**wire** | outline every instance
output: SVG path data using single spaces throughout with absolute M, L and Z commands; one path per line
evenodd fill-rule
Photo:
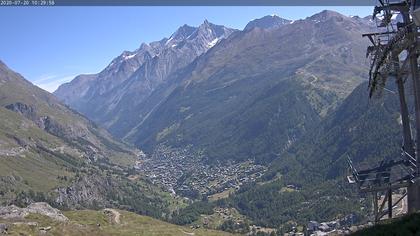
M 386 88 L 387 87 L 382 88 L 386 91 L 387 91 L 395 95 L 396 95 L 396 92 Z

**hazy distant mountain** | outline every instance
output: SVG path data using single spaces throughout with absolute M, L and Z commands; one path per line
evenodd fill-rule
M 69 83 L 62 85 L 53 93 L 67 104 L 76 109 L 90 118 L 108 127 L 114 124 L 120 118 L 124 116 L 131 115 L 131 107 L 137 105 L 145 98 L 160 84 L 165 81 L 170 74 L 192 62 L 194 59 L 211 48 L 217 43 L 228 36 L 236 30 L 213 24 L 205 20 L 199 27 L 195 27 L 184 25 L 171 35 L 169 39 L 165 38 L 159 41 L 153 42 L 149 44 L 142 44 L 141 47 L 133 52 L 125 52 L 121 55 L 113 60 L 105 69 L 98 74 L 94 75 L 82 75 L 77 77 Z
M 283 19 L 276 15 L 268 15 L 270 16 L 265 16 L 261 18 L 257 19 L 251 21 L 245 26 L 244 31 L 250 30 L 253 28 L 257 27 L 263 29 L 267 29 L 280 27 L 284 25 L 292 23 L 292 21 L 291 20 Z

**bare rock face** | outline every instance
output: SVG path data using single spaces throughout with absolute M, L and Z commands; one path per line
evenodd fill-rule
M 88 138 L 90 132 L 84 127 L 75 125 L 63 124 L 57 121 L 54 117 L 48 116 L 43 116 L 38 112 L 36 107 L 34 106 L 19 102 L 17 102 L 5 106 L 5 108 L 9 110 L 20 114 L 26 118 L 32 121 L 41 129 L 55 136 L 67 139 L 67 140 L 80 141 L 80 136 L 88 139 L 84 143 L 84 151 L 85 155 L 90 161 L 99 159 L 105 157 L 96 146 L 95 141 Z M 17 144 L 23 147 L 30 145 L 34 146 L 33 144 L 19 137 L 13 136 L 13 138 Z M 11 150 L 13 151 L 8 151 L 9 155 L 17 155 L 19 152 L 19 150 Z M 7 152 L 5 151 L 1 151 L 0 149 L 0 154 Z
M 20 219 L 25 217 L 28 213 L 25 213 L 22 208 L 20 208 L 14 205 L 9 205 L 11 206 L 1 207 L 0 208 L 0 218 L 7 219 Z
M 37 111 L 36 107 L 20 102 L 15 103 L 11 104 L 5 106 L 6 109 L 16 112 L 20 114 L 26 118 L 35 122 L 38 127 L 53 135 L 73 139 L 77 139 L 77 137 L 86 135 L 86 133 L 82 128 L 76 127 L 65 126 L 61 124 L 49 116 L 41 116 Z
M 20 102 L 15 102 L 17 103 L 10 104 L 4 107 L 10 110 L 21 114 L 27 118 L 31 120 L 33 120 L 37 118 L 37 116 L 36 111 L 34 107 Z
M 6 224 L 0 224 L 0 234 L 7 234 L 8 229 L 8 225 Z
M 36 202 L 38 203 L 33 203 L 29 205 L 26 209 L 29 213 L 34 213 L 44 215 L 49 217 L 57 221 L 61 221 L 63 222 L 68 221 L 68 218 L 61 213 L 61 211 L 55 208 L 51 207 L 48 203 L 42 202 Z
M 38 203 L 33 203 L 28 206 L 29 207 L 24 208 L 20 208 L 14 205 L 4 207 L 0 207 L 0 218 L 7 219 L 22 219 L 24 218 L 31 213 L 44 215 L 53 219 L 57 221 L 64 222 L 68 221 L 68 218 L 62 214 L 60 210 L 57 209 L 52 207 L 47 203 L 43 202 L 36 202 Z
M 105 204 L 107 201 L 103 194 L 107 192 L 107 189 L 113 188 L 111 180 L 97 176 L 91 175 L 93 176 L 84 176 L 80 178 L 74 183 L 70 187 L 57 188 L 58 196 L 56 199 L 56 203 L 62 206 L 82 207 L 84 205 L 93 205 L 95 202 L 101 204 Z

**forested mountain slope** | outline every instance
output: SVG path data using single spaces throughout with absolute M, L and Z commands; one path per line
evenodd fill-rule
M 273 226 L 286 223 L 290 219 L 294 219 L 303 223 L 312 220 L 325 220 L 337 218 L 346 214 L 363 212 L 360 207 L 369 202 L 359 202 L 361 196 L 357 192 L 355 188 L 347 182 L 346 177 L 349 173 L 346 159 L 348 155 L 356 165 L 360 168 L 379 164 L 380 160 L 398 159 L 400 154 L 400 148 L 402 141 L 402 130 L 400 118 L 398 95 L 391 92 L 396 90 L 393 80 L 389 80 L 388 89 L 383 92 L 382 96 L 369 99 L 367 83 L 360 84 L 343 102 L 335 111 L 330 114 L 316 127 L 311 130 L 300 140 L 294 144 L 286 151 L 279 154 L 277 159 L 271 164 L 270 169 L 264 178 L 267 183 L 262 185 L 255 184 L 243 189 L 231 198 L 233 204 L 243 213 L 258 221 Z M 297 186 L 299 191 L 281 191 L 289 185 Z M 413 110 L 412 99 L 409 99 L 411 112 Z M 364 217 L 369 213 L 364 212 Z

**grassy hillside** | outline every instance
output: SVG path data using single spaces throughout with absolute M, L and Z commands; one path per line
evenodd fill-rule
M 82 210 L 77 211 L 69 211 L 63 212 L 65 216 L 69 218 L 68 222 L 62 222 L 54 221 L 50 218 L 39 214 L 30 214 L 25 219 L 20 221 L 12 220 L 4 220 L 0 219 L 0 223 L 4 223 L 9 225 L 8 235 L 37 235 L 41 233 L 40 229 L 50 227 L 52 228 L 47 231 L 47 235 L 60 235 L 73 236 L 86 235 L 93 236 L 97 235 L 106 236 L 111 235 L 162 236 L 186 236 L 190 235 L 203 236 L 224 236 L 233 235 L 226 232 L 202 229 L 192 229 L 185 227 L 174 225 L 145 216 L 139 215 L 125 211 L 114 211 L 114 214 L 106 213 L 104 211 Z
M 0 205 L 8 205 L 12 203 L 23 206 L 35 201 L 45 201 L 54 206 L 67 209 L 116 207 L 159 218 L 167 218 L 176 201 L 161 189 L 142 179 L 130 179 L 129 175 L 134 173 L 133 166 L 141 152 L 115 140 L 104 130 L 97 126 L 81 115 L 61 103 L 53 96 L 47 92 L 33 85 L 0 61 L 0 201 Z
M 363 235 L 376 236 L 390 235 L 397 236 L 412 236 L 420 234 L 420 213 L 407 216 L 400 219 L 396 219 L 392 221 L 383 222 L 383 223 L 354 233 L 353 236 L 365 236 Z
M 27 129 L 28 122 L 36 126 L 42 131 L 56 137 L 54 140 L 49 137 L 44 139 L 45 144 L 51 141 L 51 145 L 64 152 L 68 149 L 77 149 L 78 154 L 70 153 L 70 155 L 80 157 L 87 159 L 96 159 L 98 158 L 109 161 L 114 164 L 128 165 L 133 164 L 136 158 L 134 150 L 121 143 L 116 141 L 104 130 L 97 126 L 81 115 L 61 103 L 51 94 L 33 85 L 19 74 L 13 71 L 0 61 L 0 107 L 18 113 L 20 116 L 11 117 L 9 113 L 3 115 L 4 121 L 13 122 L 20 125 L 18 130 L 12 130 L 12 134 L 9 132 L 7 137 L 2 136 L 2 140 L 13 139 L 16 144 L 21 146 L 27 143 L 33 143 L 39 141 L 39 139 L 31 139 L 32 131 Z M 22 122 L 27 125 L 23 126 Z M 4 113 L 4 109 L 0 111 Z
M 74 175 L 70 172 L 71 164 L 64 160 L 57 158 L 52 154 L 40 151 L 36 145 L 52 149 L 61 145 L 62 141 L 56 137 L 45 132 L 30 121 L 22 118 L 19 114 L 15 113 L 0 107 L 0 118 L 3 122 L 0 122 L 0 141 L 1 155 L 0 162 L 0 171 L 1 175 L 0 180 L 0 190 L 4 192 L 9 188 L 13 187 L 16 190 L 20 190 L 26 185 L 30 186 L 39 191 L 47 191 L 61 184 L 66 184 L 65 181 L 61 181 L 57 176 L 65 176 L 70 177 Z M 37 140 L 37 144 L 31 145 L 23 144 L 23 148 L 18 142 L 25 142 L 17 137 L 30 137 L 34 140 Z M 77 155 L 77 150 L 71 150 L 73 152 Z

